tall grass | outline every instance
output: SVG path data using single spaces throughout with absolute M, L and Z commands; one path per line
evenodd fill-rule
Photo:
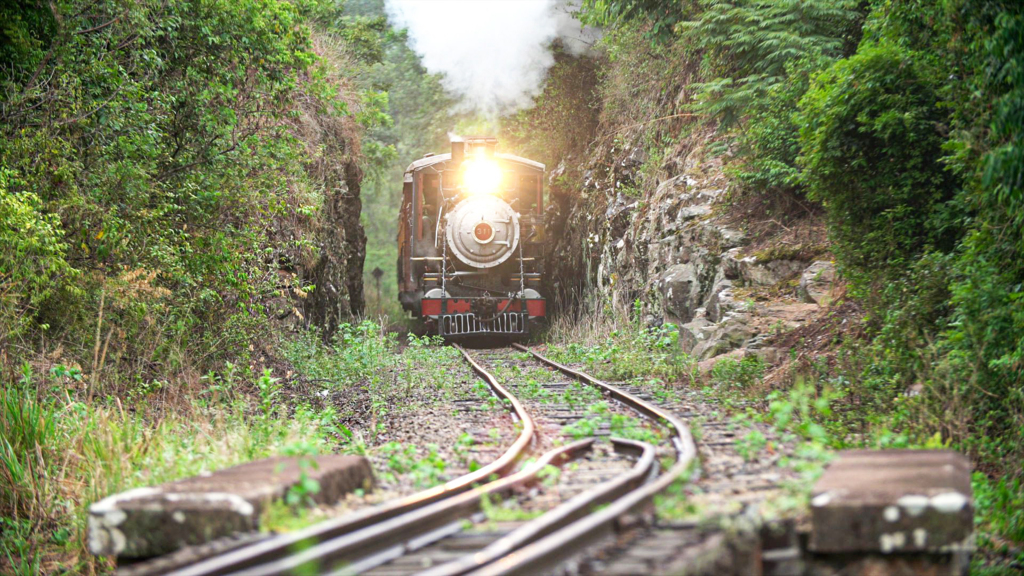
M 0 388 L 0 572 L 31 573 L 60 566 L 75 572 L 102 569 L 107 561 L 93 558 L 85 551 L 87 506 L 111 494 L 139 486 L 157 484 L 284 451 L 296 444 L 325 451 L 330 447 L 329 423 L 309 409 L 288 410 L 274 405 L 265 411 L 253 409 L 244 395 L 232 392 L 241 382 L 218 380 L 224 399 L 214 402 L 195 400 L 165 412 L 141 403 L 126 411 L 118 401 L 91 404 L 79 401 L 50 381 L 37 382 L 27 367 L 20 380 Z
M 442 346 L 440 337 L 419 337 L 409 334 L 402 346 L 397 334 L 388 330 L 383 323 L 365 320 L 357 324 L 342 324 L 331 342 L 325 343 L 317 332 L 310 331 L 288 341 L 283 345 L 283 353 L 299 372 L 310 378 L 321 382 L 325 389 L 352 391 L 361 390 L 368 395 L 372 418 L 376 421 L 390 411 L 412 407 L 415 403 L 424 401 L 425 396 L 417 392 L 424 388 L 434 389 L 448 395 L 452 381 L 448 371 L 452 362 L 458 355 L 454 348 Z
M 547 334 L 552 353 L 557 360 L 585 364 L 594 375 L 605 379 L 622 380 L 641 378 L 669 384 L 690 383 L 699 376 L 696 360 L 681 351 L 678 328 L 674 324 L 647 325 L 642 305 L 638 300 L 629 308 L 612 297 L 590 289 L 580 301 L 579 311 L 555 317 Z

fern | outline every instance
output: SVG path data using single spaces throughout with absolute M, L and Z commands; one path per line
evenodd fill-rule
M 677 27 L 684 42 L 694 51 L 704 53 L 704 76 L 711 79 L 695 86 L 698 91 L 695 106 L 697 111 L 719 120 L 726 127 L 736 124 L 743 118 L 751 104 L 787 79 L 787 64 L 803 59 L 838 58 L 855 46 L 849 39 L 855 37 L 863 16 L 855 10 L 856 2 L 848 0 L 701 0 L 703 10 L 696 19 L 680 23 Z

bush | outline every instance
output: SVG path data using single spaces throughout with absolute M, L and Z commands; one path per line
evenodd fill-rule
M 216 396 L 178 404 L 172 412 L 140 401 L 130 410 L 75 401 L 66 393 L 77 372 L 62 369 L 52 371 L 49 380 L 39 379 L 26 364 L 20 381 L 0 386 L 0 572 L 6 568 L 4 562 L 25 566 L 47 556 L 46 565 L 54 565 L 53 556 L 70 573 L 94 573 L 110 559 L 92 557 L 85 551 L 87 508 L 96 501 L 114 493 L 144 485 L 153 485 L 271 455 L 292 452 L 297 445 L 315 452 L 330 452 L 338 440 L 333 423 L 337 415 L 330 410 L 319 412 L 301 406 L 289 411 L 278 405 L 259 413 L 235 392 L 240 385 L 232 370 L 210 382 L 218 387 Z M 20 523 L 30 524 L 33 530 L 19 531 Z
M 853 57 L 839 61 L 813 78 L 810 90 L 800 101 L 797 121 L 801 128 L 801 161 L 810 199 L 821 201 L 827 209 L 836 254 L 851 279 L 868 281 L 898 275 L 928 247 L 951 248 L 953 234 L 946 229 L 948 203 L 953 197 L 956 182 L 942 164 L 943 132 L 949 119 L 941 106 L 937 84 L 942 74 L 930 67 L 926 57 L 883 43 L 863 45 Z
M 254 338 L 267 334 L 267 302 L 280 296 L 283 282 L 308 282 L 317 243 L 332 227 L 320 225 L 331 193 L 349 183 L 346 163 L 358 152 L 356 115 L 377 118 L 380 102 L 365 102 L 353 111 L 344 44 L 331 43 L 310 29 L 312 3 L 283 0 L 181 0 L 132 2 L 71 0 L 57 3 L 6 3 L 0 10 L 0 170 L 0 347 L 30 347 L 46 329 L 46 341 L 62 347 L 67 362 L 102 368 L 94 353 L 96 339 L 109 354 L 108 372 L 169 372 L 244 356 Z M 9 368 L 18 362 L 17 355 L 0 359 Z M 362 58 L 378 53 L 356 47 Z M 345 236 L 358 243 L 358 229 Z M 279 266 L 296 274 L 278 275 Z M 356 293 L 350 309 L 360 309 Z
M 9 190 L 9 181 L 13 176 L 12 172 L 0 167 L 0 252 L 4 257 L 0 262 L 0 346 L 7 346 L 6 340 L 17 334 L 26 324 L 26 317 L 60 285 L 75 274 L 65 258 L 67 250 L 59 220 L 55 215 L 44 213 L 41 199 L 32 192 L 15 192 Z
M 694 20 L 679 24 L 682 39 L 690 50 L 703 52 L 706 81 L 693 85 L 699 91 L 695 98 L 695 106 L 701 113 L 720 120 L 727 128 L 739 123 L 768 91 L 788 82 L 788 68 L 796 61 L 837 58 L 850 48 L 850 38 L 855 36 L 862 17 L 855 9 L 858 3 L 848 0 L 794 0 L 767 2 L 756 0 L 727 1 L 723 0 L 704 0 L 700 3 L 702 10 Z

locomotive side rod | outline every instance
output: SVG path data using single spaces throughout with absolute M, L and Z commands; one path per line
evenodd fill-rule
M 232 573 L 288 556 L 295 550 L 307 548 L 421 508 L 468 491 L 475 485 L 486 482 L 493 476 L 506 476 L 512 472 L 516 463 L 528 452 L 535 441 L 536 427 L 533 419 L 516 397 L 503 387 L 462 348 L 455 345 L 469 365 L 489 386 L 492 392 L 509 407 L 513 417 L 522 423 L 521 432 L 512 446 L 495 461 L 475 471 L 433 488 L 334 519 L 325 521 L 295 532 L 280 535 L 206 560 L 172 573 L 181 576 L 208 576 Z

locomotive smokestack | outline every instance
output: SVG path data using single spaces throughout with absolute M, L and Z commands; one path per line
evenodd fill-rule
M 451 161 L 457 166 L 462 163 L 465 155 L 465 142 L 461 139 L 455 139 L 453 138 L 451 142 Z

